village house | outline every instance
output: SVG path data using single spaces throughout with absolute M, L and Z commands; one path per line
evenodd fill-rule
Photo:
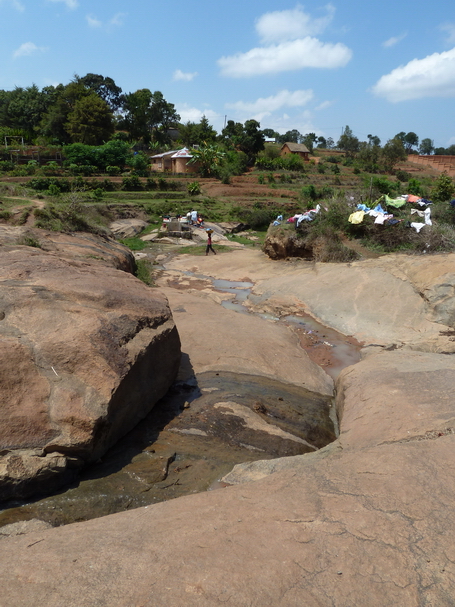
M 169 172 L 174 174 L 181 173 L 197 173 L 199 169 L 198 163 L 188 164 L 188 161 L 193 157 L 187 147 L 179 150 L 174 150 L 155 155 L 150 157 L 151 166 L 151 170 L 157 172 Z
M 282 145 L 280 152 L 280 156 L 285 156 L 291 154 L 296 154 L 301 157 L 304 161 L 309 162 L 309 155 L 310 153 L 307 147 L 303 144 L 299 144 L 291 142 L 287 142 Z

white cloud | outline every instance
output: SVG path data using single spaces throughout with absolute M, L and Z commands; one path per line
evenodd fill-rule
M 329 4 L 325 7 L 326 13 L 322 18 L 315 19 L 303 11 L 299 5 L 294 9 L 266 13 L 259 18 L 256 23 L 256 29 L 264 46 L 254 48 L 244 53 L 240 52 L 234 55 L 221 57 L 218 62 L 222 75 L 232 77 L 243 77 L 297 70 L 305 68 L 335 68 L 345 66 L 352 57 L 352 51 L 342 43 L 325 43 L 314 37 L 324 31 L 331 22 L 335 11 L 333 5 Z
M 39 47 L 32 42 L 23 43 L 13 54 L 13 57 L 16 58 L 24 56 L 29 56 L 37 52 L 45 52 L 47 49 L 44 47 Z
M 87 15 L 86 18 L 88 25 L 93 28 L 98 28 L 102 27 L 102 22 L 94 16 L 92 15 Z
M 306 38 L 267 47 L 255 48 L 245 53 L 239 53 L 232 56 L 219 58 L 218 63 L 224 76 L 237 77 L 243 77 L 309 68 L 332 68 L 341 67 L 347 64 L 352 56 L 351 50 L 342 43 L 323 43 L 314 38 L 306 37 Z
M 292 92 L 286 90 L 282 90 L 276 95 L 265 98 L 260 98 L 253 102 L 245 102 L 241 101 L 226 104 L 227 108 L 249 115 L 260 122 L 264 118 L 284 107 L 301 107 L 307 104 L 313 97 L 313 90 L 299 90 Z
M 176 104 L 176 109 L 177 113 L 181 116 L 181 122 L 185 123 L 189 121 L 198 123 L 204 115 L 209 121 L 210 124 L 213 121 L 219 121 L 221 117 L 214 111 L 209 109 L 205 110 L 201 110 L 194 107 L 190 107 L 186 104 Z
M 109 30 L 114 27 L 119 27 L 123 25 L 123 19 L 125 15 L 124 13 L 116 13 L 112 18 L 108 20 L 106 24 L 105 24 L 99 19 L 95 16 L 91 14 L 87 14 L 86 19 L 89 27 L 94 28 L 103 28 Z
M 407 32 L 406 32 L 404 33 L 403 33 L 398 36 L 392 37 L 388 39 L 382 43 L 382 47 L 389 48 L 396 45 L 397 44 L 407 36 Z
M 330 101 L 326 100 L 320 104 L 314 109 L 317 111 L 321 111 L 330 107 L 334 104 L 334 101 Z
M 446 42 L 451 45 L 455 43 L 455 24 L 453 23 L 445 23 L 440 26 L 440 30 L 444 32 L 446 32 Z
M 188 73 L 189 72 L 184 72 L 179 69 L 177 69 L 176 71 L 175 69 L 173 76 L 173 80 L 177 81 L 181 80 L 184 81 L 188 81 L 186 82 L 193 80 L 198 74 L 198 72 Z
M 10 0 L 11 5 L 17 10 L 21 12 L 22 12 L 26 9 L 25 8 L 19 0 Z M 0 0 L 0 4 L 1 4 L 3 0 Z
M 120 13 L 117 13 L 109 20 L 108 25 L 110 26 L 114 26 L 118 27 L 122 26 L 124 22 L 123 20 L 126 15 L 126 13 L 118 12 Z
M 48 2 L 62 2 L 70 9 L 74 9 L 78 7 L 79 5 L 78 0 L 48 0 Z
M 415 59 L 403 66 L 398 67 L 388 74 L 381 77 L 371 90 L 375 95 L 383 97 L 392 102 L 396 102 L 427 97 L 455 97 L 455 47 L 449 51 L 433 54 L 421 59 Z
M 277 11 L 266 13 L 259 18 L 256 23 L 256 29 L 263 43 L 267 44 L 275 42 L 282 42 L 319 34 L 323 32 L 332 20 L 335 12 L 333 5 L 329 4 L 325 8 L 328 14 L 323 17 L 318 19 L 314 19 L 308 14 L 304 12 L 300 6 L 290 10 Z

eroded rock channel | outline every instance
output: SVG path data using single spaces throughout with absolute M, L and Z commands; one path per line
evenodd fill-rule
M 302 454 L 317 450 L 336 439 L 336 416 L 333 409 L 331 380 L 322 369 L 335 376 L 341 368 L 358 359 L 358 347 L 336 332 L 320 325 L 307 315 L 287 315 L 282 318 L 247 307 L 254 283 L 216 279 L 188 271 L 178 275 L 164 271 L 162 279 L 175 294 L 185 296 L 183 301 L 172 301 L 171 305 L 180 333 L 184 335 L 182 362 L 178 378 L 167 394 L 139 424 L 96 462 L 81 472 L 73 484 L 48 497 L 39 497 L 30 502 L 9 500 L 0 513 L 0 526 L 36 518 L 55 526 L 97 517 L 221 486 L 223 477 L 238 463 Z M 222 329 L 210 330 L 210 315 L 200 301 L 193 302 L 195 289 L 215 311 L 217 322 L 238 336 L 239 345 L 227 355 L 235 358 L 223 366 L 219 351 L 211 355 L 209 343 L 220 349 L 227 341 Z M 199 350 L 209 350 L 207 360 L 201 363 L 187 340 L 188 332 L 183 319 L 193 307 L 199 311 L 200 318 L 189 322 L 191 326 L 200 326 L 197 337 Z M 295 370 L 290 363 L 296 352 L 307 353 L 319 364 L 304 368 L 298 382 L 294 374 L 300 375 L 299 362 L 308 363 L 308 357 L 298 361 Z M 290 341 L 281 353 L 276 350 L 277 342 L 283 335 Z M 253 341 L 242 327 L 251 325 L 256 334 Z M 254 353 L 242 351 L 244 338 Z M 248 358 L 249 367 L 237 362 Z M 275 326 L 280 328 L 278 334 L 269 331 Z M 270 368 L 263 368 L 262 356 Z M 263 333 L 264 339 L 261 344 L 258 333 Z
M 97 517 L 170 499 L 220 486 L 219 480 L 238 463 L 300 454 L 315 451 L 335 439 L 335 428 L 331 418 L 332 404 L 330 397 L 317 395 L 299 387 L 287 385 L 270 379 L 232 373 L 204 373 L 192 381 L 177 382 L 143 422 L 122 439 L 97 463 L 82 473 L 77 483 L 58 494 L 26 504 L 12 504 L 0 514 L 0 526 L 36 517 L 54 526 Z

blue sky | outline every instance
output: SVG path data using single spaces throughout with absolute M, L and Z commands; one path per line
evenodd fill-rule
M 455 3 L 451 0 L 412 3 L 400 0 L 347 0 L 327 3 L 260 0 L 174 0 L 170 2 L 146 0 L 0 0 L 0 89 L 11 90 L 16 86 L 68 84 L 76 73 L 81 77 L 90 72 L 110 77 L 127 93 L 142 88 L 161 91 L 169 102 L 174 103 L 183 120 L 199 121 L 203 114 L 219 132 L 227 118 L 242 122 L 251 118 L 257 119 L 263 128 L 271 128 L 281 133 L 294 128 L 303 134 L 310 132 L 337 140 L 347 124 L 362 141 L 370 134 L 379 136 L 383 144 L 400 131 L 415 131 L 420 139 L 428 137 L 439 147 L 455 144 Z

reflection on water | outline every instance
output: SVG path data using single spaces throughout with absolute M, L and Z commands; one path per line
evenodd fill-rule
M 284 384 L 267 378 L 229 373 L 204 373 L 190 381 L 176 383 L 145 419 L 106 453 L 99 462 L 82 472 L 77 483 L 55 495 L 26 503 L 11 503 L 0 514 L 0 526 L 23 520 L 38 518 L 55 526 L 102 516 L 210 489 L 238 463 L 299 454 L 321 448 L 336 438 L 332 419 L 333 405 L 331 399 L 308 391 L 297 386 Z

